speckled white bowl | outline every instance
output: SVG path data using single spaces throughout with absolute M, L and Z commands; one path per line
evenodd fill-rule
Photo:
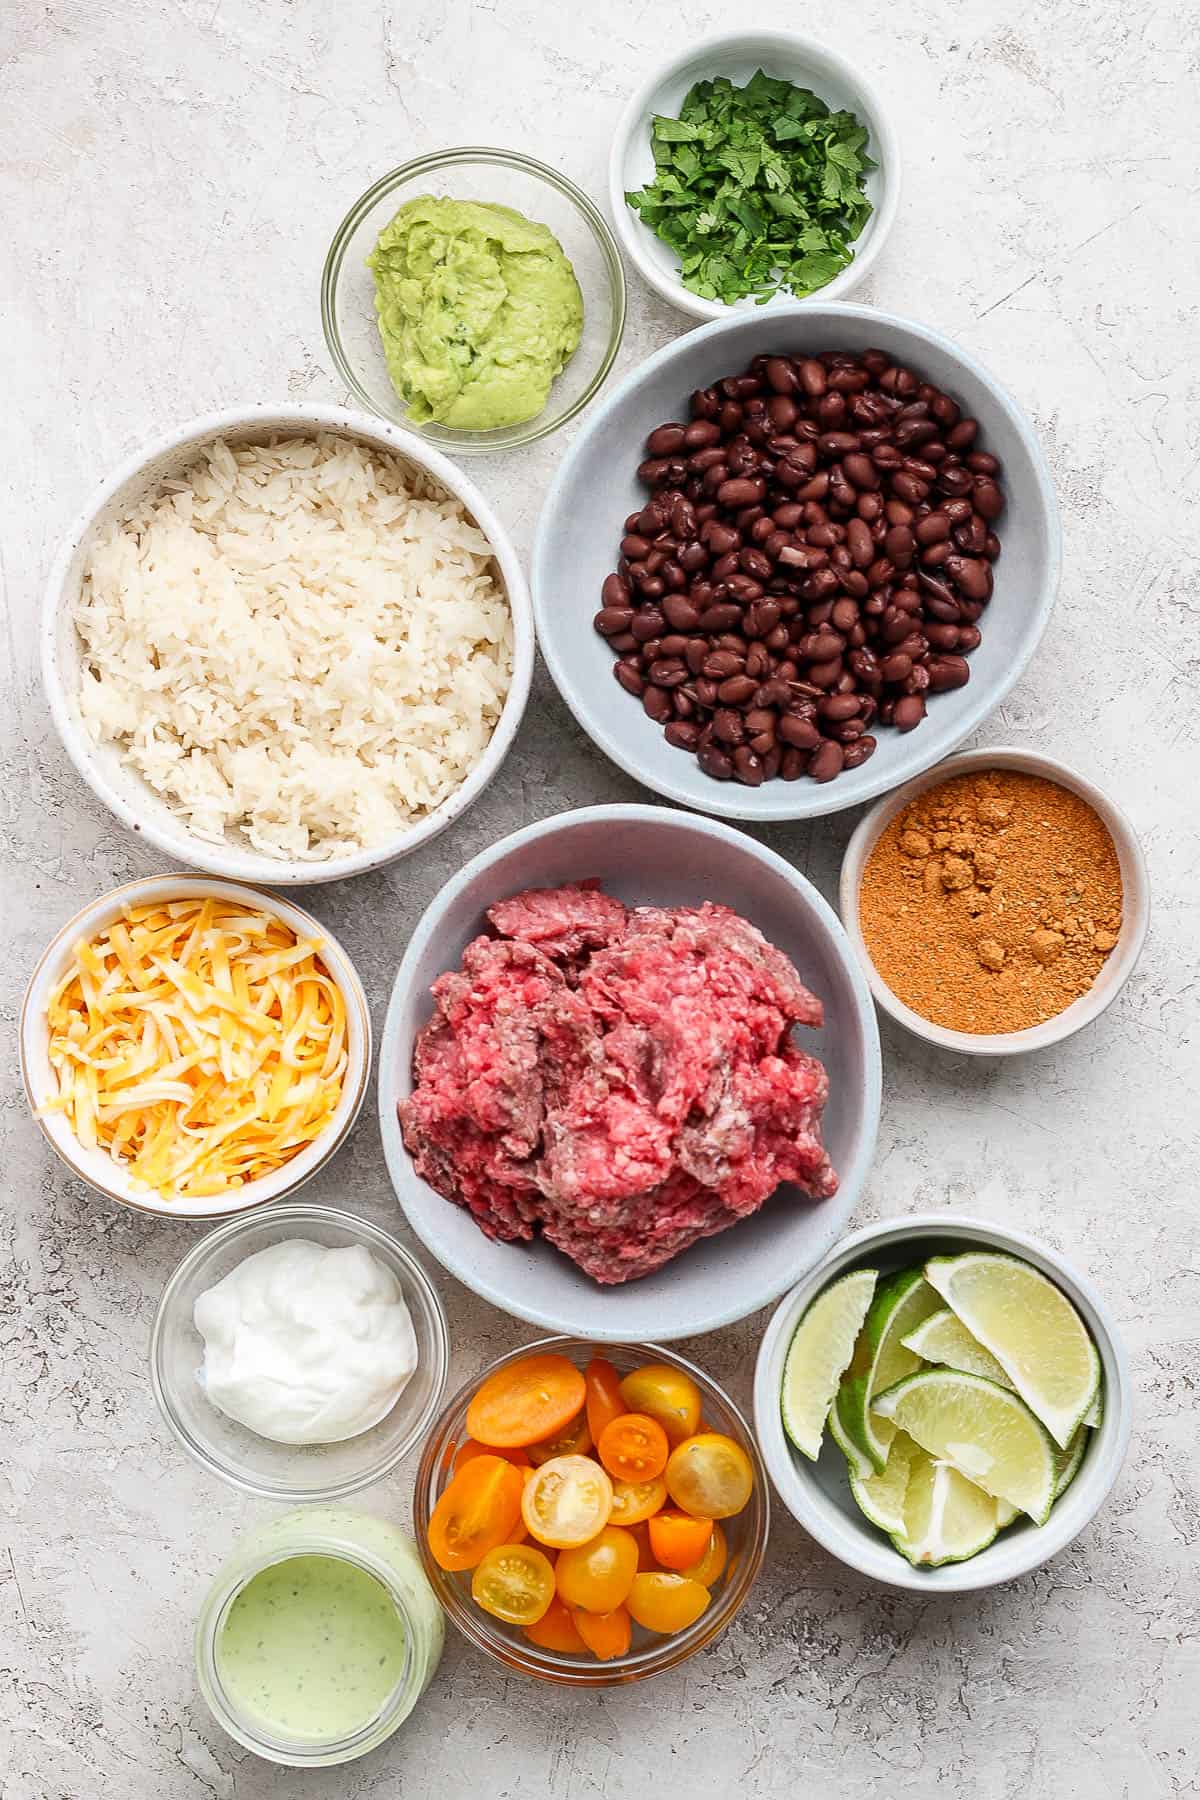
M 884 798 L 861 819 L 846 847 L 840 874 L 839 905 L 843 923 L 878 1005 L 906 1029 L 938 1047 L 976 1056 L 1008 1056 L 1046 1049 L 1091 1023 L 1109 1007 L 1131 974 L 1143 949 L 1150 918 L 1149 876 L 1140 842 L 1127 818 L 1106 795 L 1074 770 L 1053 758 L 1014 747 L 982 748 L 950 758 Z M 1119 862 L 1123 892 L 1121 932 L 1092 987 L 1061 1012 L 1033 1027 L 1005 1034 L 976 1034 L 952 1030 L 927 1020 L 903 1003 L 884 982 L 871 958 L 862 932 L 859 899 L 863 870 L 878 840 L 890 822 L 921 793 L 953 777 L 989 769 L 1009 770 L 1040 777 L 1076 793 L 1092 807 L 1109 831 Z
M 444 831 L 479 797 L 498 771 L 514 739 L 528 696 L 534 657 L 534 635 L 528 590 L 521 564 L 505 528 L 480 490 L 437 449 L 386 421 L 344 408 L 270 403 L 237 407 L 188 421 L 132 455 L 94 493 L 58 550 L 46 587 L 42 625 L 42 676 L 51 714 L 69 756 L 87 785 L 123 824 L 177 862 L 224 878 L 277 885 L 324 884 L 375 869 L 409 854 Z M 459 787 L 427 817 L 376 847 L 317 861 L 289 861 L 256 851 L 242 832 L 230 831 L 221 845 L 198 837 L 110 745 L 97 744 L 81 718 L 77 702 L 82 647 L 71 616 L 92 544 L 100 533 L 124 517 L 165 479 L 181 474 L 218 436 L 235 445 L 319 432 L 332 432 L 400 458 L 429 476 L 460 502 L 492 546 L 499 580 L 511 607 L 514 635 L 512 680 L 502 712 L 484 754 Z
M 651 145 L 651 122 L 656 113 L 676 118 L 689 89 L 699 81 L 723 75 L 742 87 L 760 67 L 767 74 L 812 90 L 832 108 L 852 111 L 869 131 L 868 152 L 878 166 L 866 179 L 866 194 L 874 209 L 855 245 L 852 263 L 821 290 L 798 304 L 820 304 L 844 298 L 869 275 L 894 223 L 899 201 L 901 171 L 900 142 L 879 93 L 857 67 L 831 48 L 795 32 L 754 30 L 716 34 L 689 46 L 653 71 L 629 100 L 614 132 L 609 162 L 609 204 L 623 249 L 650 286 L 671 304 L 696 318 L 707 320 L 763 311 L 752 297 L 731 304 L 703 298 L 682 285 L 677 254 L 657 237 L 626 202 L 625 195 L 654 180 L 654 160 Z M 765 304 L 767 312 L 794 301 L 791 295 L 778 295 Z
M 412 1227 L 446 1269 L 494 1305 L 543 1328 L 605 1341 L 671 1340 L 717 1329 L 769 1303 L 828 1250 L 845 1227 L 871 1164 L 878 1122 L 881 1074 L 877 1030 L 866 984 L 832 911 L 808 881 L 782 858 L 726 825 L 650 806 L 612 805 L 565 813 L 518 831 L 480 853 L 436 895 L 412 935 L 393 988 L 379 1057 L 379 1106 L 383 1146 L 394 1188 Z M 690 1248 L 661 1270 L 624 1286 L 600 1286 L 548 1243 L 498 1243 L 485 1236 L 468 1212 L 438 1195 L 415 1172 L 398 1127 L 397 1100 L 411 1092 L 413 1041 L 432 1013 L 431 983 L 444 971 L 458 966 L 464 947 L 485 928 L 484 910 L 498 899 L 531 888 L 591 878 L 627 904 L 696 905 L 705 899 L 726 904 L 746 917 L 794 961 L 802 977 L 826 1005 L 823 1029 L 797 1032 L 797 1041 L 823 1061 L 831 1079 L 823 1136 L 842 1183 L 835 1197 L 815 1203 L 781 1190 L 757 1215 Z
M 970 1217 L 933 1213 L 873 1224 L 850 1235 L 783 1300 L 770 1321 L 757 1357 L 754 1392 L 756 1432 L 765 1463 L 784 1505 L 812 1537 L 840 1561 L 881 1583 L 935 1595 L 975 1591 L 1030 1573 L 1072 1542 L 1093 1518 L 1113 1487 L 1127 1451 L 1131 1429 L 1132 1392 L 1127 1359 L 1113 1316 L 1097 1291 L 1057 1251 L 1020 1233 Z M 849 1488 L 844 1457 L 826 1432 L 818 1462 L 808 1462 L 789 1442 L 781 1422 L 780 1395 L 785 1361 L 796 1326 L 819 1292 L 852 1267 L 866 1267 L 888 1272 L 918 1264 L 932 1255 L 958 1253 L 977 1247 L 1024 1258 L 1056 1283 L 1077 1308 L 1096 1344 L 1102 1366 L 1103 1417 L 1091 1437 L 1078 1473 L 1041 1527 L 1022 1518 L 1001 1532 L 986 1549 L 967 1561 L 929 1569 L 913 1568 L 859 1510 Z

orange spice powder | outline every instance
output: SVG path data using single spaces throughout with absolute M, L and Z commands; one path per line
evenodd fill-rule
M 1116 851 L 1106 826 L 1087 801 L 1049 780 L 1016 772 L 990 771 L 956 777 L 923 792 L 886 827 L 866 863 L 859 894 L 861 928 L 872 961 L 888 988 L 913 1011 L 947 1029 L 982 1034 L 1017 1032 L 1055 1016 L 1091 986 L 1120 935 L 1123 889 Z

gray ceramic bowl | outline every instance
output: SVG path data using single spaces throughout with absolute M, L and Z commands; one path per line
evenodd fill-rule
M 593 410 L 558 471 L 542 508 L 533 555 L 532 586 L 538 640 L 552 676 L 578 721 L 602 750 L 633 777 L 672 801 L 723 817 L 762 822 L 819 816 L 862 803 L 921 773 L 949 753 L 993 711 L 1017 681 L 1037 646 L 1054 601 L 1060 566 L 1060 532 L 1052 481 L 1031 424 L 990 374 L 959 346 L 930 328 L 871 308 L 812 301 L 714 322 L 673 342 L 638 367 Z M 970 658 L 971 680 L 963 689 L 933 697 L 926 720 L 907 736 L 884 728 L 872 759 L 829 783 L 770 781 L 755 789 L 706 777 L 691 756 L 666 744 L 661 731 L 613 679 L 613 653 L 591 626 L 604 578 L 616 565 L 623 521 L 647 496 L 635 477 L 648 433 L 666 420 L 686 420 L 690 392 L 744 368 L 754 355 L 768 351 L 862 350 L 877 346 L 947 391 L 982 424 L 981 443 L 1002 460 L 1008 503 L 1000 528 L 1003 553 L 996 567 L 995 592 L 981 624 L 983 642 Z
M 873 1155 L 880 1103 L 880 1055 L 875 1017 L 866 982 L 835 915 L 807 880 L 781 858 L 730 827 L 655 807 L 621 805 L 583 809 L 545 820 L 507 837 L 477 856 L 435 896 L 412 936 L 393 988 L 379 1059 L 380 1126 L 389 1170 L 400 1203 L 423 1244 L 451 1273 L 497 1307 L 540 1326 L 602 1341 L 671 1340 L 717 1329 L 769 1303 L 829 1251 L 852 1213 Z M 496 900 L 527 888 L 592 878 L 628 904 L 724 903 L 745 916 L 788 955 L 825 1006 L 825 1026 L 799 1035 L 830 1072 L 830 1097 L 824 1116 L 824 1139 L 842 1182 L 835 1197 L 815 1204 L 782 1189 L 755 1217 L 694 1246 L 658 1272 L 622 1286 L 601 1287 L 549 1244 L 493 1243 L 466 1212 L 441 1197 L 416 1175 L 400 1134 L 396 1100 L 410 1092 L 413 1040 L 431 1014 L 430 986 L 439 973 L 457 966 L 465 945 L 485 928 L 484 910 Z

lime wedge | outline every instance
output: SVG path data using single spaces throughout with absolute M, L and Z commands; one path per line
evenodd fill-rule
M 976 1340 L 998 1360 L 1015 1389 L 1060 1446 L 1065 1448 L 1094 1400 L 1100 1382 L 1100 1358 L 1079 1314 L 1059 1288 L 1039 1271 L 1018 1259 L 990 1252 L 971 1252 L 955 1257 L 934 1258 L 926 1265 L 925 1276 Z
M 1077 1474 L 1087 1448 L 1088 1431 L 1082 1424 L 1065 1450 L 1055 1450 L 1056 1472 L 1053 1497 L 1056 1502 L 1069 1486 Z
M 997 1523 L 998 1530 L 1003 1530 L 1019 1517 L 1021 1509 L 1006 1501 L 996 1501 Z
M 872 1409 L 904 1429 L 931 1457 L 948 1462 L 994 1499 L 1007 1500 L 1039 1523 L 1044 1523 L 1051 1506 L 1056 1473 L 1052 1438 L 1019 1396 L 975 1375 L 937 1367 L 923 1369 L 876 1398 Z
M 781 1394 L 781 1410 L 785 1430 L 800 1453 L 815 1461 L 819 1455 L 825 1423 L 839 1382 L 851 1357 L 874 1291 L 878 1272 L 861 1268 L 842 1277 L 820 1293 L 806 1311 L 793 1336 L 785 1364 Z
M 893 1432 L 889 1423 L 872 1418 L 871 1398 L 919 1369 L 922 1360 L 904 1345 L 901 1339 L 933 1311 L 939 1310 L 939 1298 L 925 1281 L 921 1268 L 898 1272 L 879 1281 L 835 1404 L 844 1433 L 867 1454 L 877 1471 L 884 1471 Z
M 997 1502 L 947 1462 L 918 1453 L 911 1467 L 904 1506 L 902 1530 L 892 1536 L 897 1549 L 915 1566 L 936 1567 L 946 1563 L 964 1561 L 987 1547 L 998 1533 Z
M 873 1464 L 870 1459 L 846 1434 L 839 1415 L 836 1399 L 830 1409 L 827 1422 L 830 1438 L 842 1452 L 846 1460 L 850 1476 L 856 1476 L 861 1480 L 875 1473 Z
M 865 1475 L 851 1465 L 849 1483 L 854 1500 L 869 1521 L 890 1535 L 903 1534 L 905 1530 L 904 1506 L 913 1458 L 927 1460 L 923 1451 L 902 1431 L 895 1430 L 892 1438 L 885 1470 L 878 1474 L 868 1462 Z M 831 1426 L 837 1415 L 836 1406 L 831 1413 Z
M 977 1374 L 1010 1389 L 1013 1385 L 998 1361 L 976 1341 L 950 1308 L 943 1307 L 933 1313 L 903 1339 L 905 1346 L 924 1361 L 944 1365 L 960 1371 Z
M 1097 1429 L 1102 1422 L 1103 1412 L 1103 1402 L 1101 1389 L 1098 1387 L 1096 1394 L 1082 1421 L 1083 1425 L 1091 1429 Z

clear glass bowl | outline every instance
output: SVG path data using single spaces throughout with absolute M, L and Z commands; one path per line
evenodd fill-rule
M 165 1287 L 152 1329 L 150 1356 L 152 1386 L 161 1411 L 176 1438 L 203 1468 L 244 1491 L 279 1502 L 329 1501 L 345 1497 L 388 1474 L 419 1441 L 442 1398 L 448 1366 L 448 1334 L 440 1299 L 420 1265 L 395 1239 L 364 1220 L 334 1209 L 298 1203 L 235 1219 L 200 1240 L 178 1266 Z M 203 1361 L 203 1341 L 193 1323 L 193 1307 L 198 1296 L 252 1254 L 294 1237 L 332 1247 L 364 1246 L 393 1272 L 410 1312 L 418 1351 L 417 1366 L 389 1414 L 367 1431 L 336 1444 L 300 1446 L 274 1442 L 235 1422 L 210 1403 L 197 1377 Z
M 488 1365 L 454 1395 L 434 1425 L 423 1450 L 413 1493 L 414 1533 L 427 1577 L 450 1618 L 467 1640 L 508 1669 L 563 1685 L 594 1688 L 627 1684 L 678 1666 L 721 1635 L 745 1602 L 763 1560 L 769 1526 L 769 1503 L 766 1471 L 749 1426 L 728 1396 L 698 1367 L 664 1347 L 650 1344 L 602 1344 L 560 1335 L 528 1344 Z M 521 1632 L 484 1612 L 470 1597 L 470 1575 L 442 1571 L 428 1551 L 428 1525 L 435 1504 L 448 1481 L 455 1449 L 468 1435 L 465 1422 L 468 1403 L 484 1379 L 495 1371 L 532 1354 L 549 1350 L 561 1353 L 582 1368 L 594 1355 L 609 1359 L 622 1375 L 650 1361 L 665 1363 L 690 1375 L 702 1392 L 702 1424 L 734 1439 L 751 1459 L 755 1476 L 752 1498 L 740 1514 L 721 1522 L 730 1549 L 728 1562 L 708 1609 L 689 1629 L 664 1637 L 634 1626 L 631 1648 L 627 1655 L 603 1663 L 591 1657 L 559 1653 L 536 1647 Z
M 412 160 L 380 178 L 354 205 L 336 232 L 323 271 L 321 301 L 324 333 L 337 370 L 357 399 L 382 417 L 419 433 L 451 454 L 500 451 L 531 443 L 572 419 L 595 395 L 609 372 L 621 341 L 625 320 L 625 280 L 620 255 L 606 221 L 586 194 L 552 168 L 514 151 L 463 146 Z M 583 296 L 584 322 L 580 345 L 552 387 L 547 405 L 536 417 L 515 425 L 482 431 L 455 430 L 435 423 L 416 424 L 391 384 L 377 325 L 374 280 L 366 261 L 382 228 L 389 223 L 402 204 L 424 194 L 502 204 L 550 227 L 573 267 Z

